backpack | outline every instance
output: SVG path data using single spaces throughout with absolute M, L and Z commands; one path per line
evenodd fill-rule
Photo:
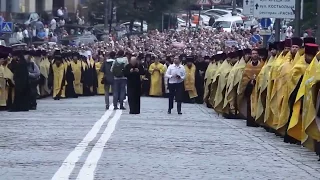
M 123 77 L 124 77 L 124 73 L 123 72 L 125 64 L 123 63 L 119 63 L 116 59 L 113 66 L 113 68 L 112 72 L 114 76 L 118 78 Z

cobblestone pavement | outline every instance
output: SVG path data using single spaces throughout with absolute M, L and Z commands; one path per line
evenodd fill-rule
M 35 180 L 58 179 L 101 180 L 144 179 L 148 180 L 152 179 L 161 180 L 167 179 L 218 180 L 249 180 L 253 179 L 272 180 L 290 180 L 301 179 L 308 180 L 319 179 L 320 173 L 320 165 L 315 154 L 299 146 L 283 143 L 283 140 L 259 128 L 250 128 L 245 126 L 245 121 L 241 120 L 224 119 L 202 105 L 182 104 L 183 115 L 178 115 L 174 110 L 171 116 L 167 114 L 167 99 L 157 98 L 142 98 L 142 115 L 129 115 L 127 111 L 104 111 L 103 96 L 55 101 L 48 99 L 39 101 L 38 111 L 19 113 L 0 112 L 0 180 Z

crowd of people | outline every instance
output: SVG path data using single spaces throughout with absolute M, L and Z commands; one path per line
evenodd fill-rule
M 105 108 L 110 109 L 109 94 L 113 94 L 113 109 L 125 109 L 123 102 L 127 93 L 131 114 L 140 114 L 140 96 L 169 97 L 168 115 L 172 112 L 174 100 L 176 101 L 178 114 L 182 114 L 181 103 L 206 103 L 208 107 L 223 115 L 227 118 L 241 118 L 247 120 L 247 125 L 254 127 L 263 126 L 267 131 L 283 137 L 285 142 L 302 145 L 319 153 L 320 130 L 318 121 L 319 99 L 318 94 L 320 77 L 318 77 L 319 61 L 319 50 L 314 38 L 310 37 L 301 38 L 293 37 L 282 42 L 270 43 L 268 49 L 260 47 L 260 43 L 250 43 L 250 33 L 237 33 L 217 32 L 203 29 L 199 31 L 168 31 L 164 32 L 152 31 L 143 35 L 127 37 L 115 40 L 111 37 L 105 41 L 86 46 L 43 45 L 37 48 L 32 47 L 27 49 L 13 49 L 6 47 L 0 47 L 0 107 L 13 111 L 27 111 L 37 108 L 36 98 L 51 96 L 56 100 L 67 98 L 76 98 L 82 96 L 105 95 Z
M 315 152 L 320 156 L 320 145 L 319 106 L 320 102 L 319 89 L 320 80 L 319 73 L 320 58 L 319 48 L 313 37 L 306 37 L 302 39 L 299 37 L 293 37 L 282 42 L 278 42 L 270 44 L 268 49 L 262 48 L 244 49 L 226 53 L 221 53 L 213 56 L 205 74 L 205 88 L 204 99 L 208 107 L 227 118 L 239 118 L 247 120 L 247 126 L 254 127 L 263 127 L 268 131 L 284 138 L 284 142 L 294 144 L 301 145 Z

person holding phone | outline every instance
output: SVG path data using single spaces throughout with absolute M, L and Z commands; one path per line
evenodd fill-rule
M 179 57 L 175 55 L 174 59 L 174 63 L 169 66 L 166 72 L 165 77 L 169 79 L 168 85 L 169 91 L 169 103 L 168 114 L 171 114 L 171 110 L 173 109 L 174 98 L 176 100 L 177 104 L 177 110 L 179 115 L 183 114 L 182 113 L 181 110 L 181 106 L 182 100 L 183 90 L 185 75 L 185 69 L 183 65 L 182 65 Z

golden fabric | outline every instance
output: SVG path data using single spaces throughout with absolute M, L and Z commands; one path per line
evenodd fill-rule
M 104 76 L 104 73 L 99 71 L 101 70 L 100 69 L 103 63 L 104 62 L 97 62 L 95 66 L 96 68 L 97 75 L 98 85 L 97 90 L 97 94 L 102 95 L 106 94 L 105 93 L 104 86 L 105 85 L 101 83 L 102 80 Z
M 275 119 L 275 124 L 277 125 L 276 129 L 280 134 L 285 135 L 286 129 L 287 131 L 287 126 L 286 126 L 289 120 L 290 110 L 289 103 L 289 99 L 297 84 L 304 72 L 307 67 L 307 65 L 305 61 L 304 56 L 300 56 L 300 53 L 296 53 L 295 57 L 299 57 L 301 59 L 297 60 L 297 58 L 291 59 L 287 59 L 279 69 L 280 75 L 277 79 L 278 79 L 278 88 L 279 86 L 278 95 L 278 100 L 277 104 L 280 104 L 280 114 L 278 119 Z
M 242 75 L 242 78 L 238 88 L 238 97 L 241 104 L 247 104 L 247 101 L 244 101 L 244 96 L 245 90 L 248 84 L 251 80 L 255 80 L 264 65 L 264 62 L 260 60 L 256 66 L 252 65 L 252 61 L 249 61 L 246 65 Z M 251 114 L 249 115 L 246 113 L 247 111 L 245 106 L 241 106 L 239 103 L 239 110 L 241 115 L 247 118 L 249 116 L 251 116 Z M 255 107 L 251 107 L 251 112 L 255 112 Z M 253 99 L 256 97 L 251 97 L 247 97 Z
M 62 82 L 64 81 L 65 73 L 65 65 L 63 64 L 62 63 L 59 67 L 55 64 L 52 65 L 53 75 L 53 97 L 56 97 L 61 91 L 61 97 L 65 97 L 65 86 L 61 87 L 61 85 L 65 84 L 67 82 Z
M 283 51 L 272 64 L 270 70 L 268 80 L 267 94 L 266 101 L 266 107 L 265 112 L 264 123 L 268 125 L 270 127 L 274 129 L 276 129 L 276 125 L 274 121 L 274 119 L 279 117 L 279 111 L 278 109 L 280 106 L 274 103 L 275 100 L 276 102 L 277 97 L 275 96 L 276 94 L 276 90 L 278 89 L 277 84 L 277 77 L 278 77 L 280 73 L 278 71 L 279 68 L 288 57 L 289 59 L 289 55 L 291 54 L 288 53 L 285 55 L 284 56 Z
M 186 73 L 184 83 L 185 91 L 188 91 L 189 97 L 190 99 L 194 98 L 198 96 L 197 91 L 195 85 L 195 78 L 196 68 L 194 64 L 192 64 L 191 68 L 186 65 L 183 67 L 185 67 L 185 71 Z
M 209 87 L 210 89 L 209 84 L 211 83 L 212 79 L 212 77 L 215 70 L 216 72 L 217 67 L 216 63 L 210 63 L 207 68 L 207 69 L 205 73 L 205 77 L 204 90 L 204 96 L 203 98 L 205 101 L 208 100 L 209 92 Z
M 302 144 L 307 147 L 312 147 L 312 140 L 320 141 L 320 134 L 319 125 L 320 125 L 318 117 L 316 115 L 317 111 L 316 107 L 316 103 L 319 103 L 319 91 L 318 87 L 314 86 L 320 81 L 320 63 L 317 63 L 316 67 L 316 71 L 312 70 L 310 72 L 309 77 L 306 81 L 305 86 L 305 95 L 303 99 L 303 103 L 302 124 L 302 130 L 305 132 L 301 135 L 307 134 L 306 138 L 302 137 Z
M 211 85 L 210 89 L 211 89 L 209 98 L 209 102 L 213 108 L 214 104 L 215 98 L 218 86 L 219 78 L 219 77 L 221 73 L 221 72 L 225 66 L 228 66 L 228 62 L 226 61 L 225 60 L 222 64 L 218 62 L 217 65 L 217 71 L 215 72 L 213 72 L 212 77 Z
M 288 135 L 302 142 L 305 142 L 307 137 L 304 130 L 303 131 L 302 122 L 302 114 L 300 114 L 303 101 L 302 98 L 305 96 L 306 92 L 306 87 L 305 85 L 307 81 L 316 70 L 316 65 L 317 67 L 318 62 L 316 58 L 315 57 L 307 68 L 304 73 L 303 79 L 302 80 L 293 106 L 293 110 L 292 114 L 287 131 Z M 306 99 L 306 106 L 309 102 L 310 101 Z M 306 111 L 301 111 L 304 113 L 308 112 L 307 108 Z M 291 79 L 294 80 L 294 79 L 295 78 Z
M 152 63 L 149 67 L 149 72 L 151 75 L 151 82 L 149 95 L 152 96 L 162 96 L 163 92 L 162 93 L 162 88 L 163 74 L 165 73 L 165 69 L 166 69 L 164 65 L 160 63 Z
M 246 65 L 246 63 L 244 59 L 243 58 L 235 64 L 231 70 L 228 77 L 226 91 L 224 102 L 224 106 L 222 107 L 226 107 L 229 104 L 232 110 L 234 109 L 236 105 L 237 93 L 238 86 L 242 76 L 243 71 Z
M 70 63 L 73 75 L 74 75 L 74 79 L 73 84 L 75 92 L 78 95 L 82 95 L 83 93 L 83 84 L 81 83 L 82 69 L 82 65 L 81 61 L 76 60 L 78 61 L 74 62 L 76 61 L 71 61 Z
M 44 85 L 41 85 L 40 88 L 40 95 L 43 96 L 49 95 L 51 91 L 48 87 L 48 80 L 50 65 L 50 61 L 46 58 L 45 58 L 40 62 L 39 67 L 41 75 L 44 77 Z
M 264 114 L 266 103 L 267 90 L 269 73 L 273 62 L 274 62 L 275 58 L 274 56 L 271 56 L 267 62 L 263 67 L 257 77 L 256 82 L 253 93 L 252 97 L 251 106 L 256 107 L 255 111 L 253 113 L 252 111 L 252 115 L 258 123 L 263 124 Z
M 8 69 L 7 65 L 0 65 L 0 107 L 2 106 L 6 106 L 7 104 L 8 97 L 8 93 L 9 87 L 7 85 L 7 79 L 11 80 L 12 83 L 13 81 L 13 74 L 9 68 Z
M 225 62 L 221 67 L 220 76 L 219 74 L 219 79 L 216 92 L 214 99 L 214 106 L 213 106 L 215 111 L 219 113 L 228 113 L 229 109 L 227 108 L 223 108 L 223 101 L 225 96 L 226 90 L 227 80 L 229 73 L 231 70 L 233 66 L 225 60 L 226 64 Z

